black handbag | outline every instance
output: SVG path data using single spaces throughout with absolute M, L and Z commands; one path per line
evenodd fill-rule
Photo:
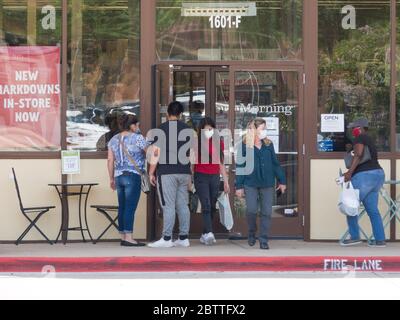
M 364 146 L 363 158 L 362 159 L 360 163 L 361 164 L 363 164 L 371 160 L 372 160 L 372 158 L 370 150 L 368 146 Z M 352 151 L 347 153 L 344 159 L 345 163 L 347 169 L 350 169 L 352 165 L 354 157 L 354 151 Z
M 198 196 L 196 192 L 190 192 L 189 195 L 189 207 L 191 214 L 196 214 L 199 207 L 199 203 L 200 201 Z

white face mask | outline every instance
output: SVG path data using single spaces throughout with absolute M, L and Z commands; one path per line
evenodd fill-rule
M 214 130 L 208 130 L 204 131 L 204 134 L 207 139 L 211 139 L 212 138 L 214 134 Z
M 261 140 L 263 140 L 267 138 L 268 136 L 268 131 L 266 130 L 264 130 L 260 132 L 259 135 L 258 135 Z

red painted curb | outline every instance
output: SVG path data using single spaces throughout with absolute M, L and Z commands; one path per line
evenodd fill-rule
M 130 257 L 108 258 L 0 258 L 0 273 L 39 273 L 51 271 L 62 273 L 109 273 L 114 272 L 118 273 L 157 272 L 339 272 L 343 271 L 374 272 L 390 272 L 400 273 L 400 257 L 167 257 Z

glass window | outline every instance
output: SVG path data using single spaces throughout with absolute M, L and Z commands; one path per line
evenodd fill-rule
M 61 33 L 61 0 L 33 1 L 26 1 L 0 0 L 0 151 L 55 151 L 60 149 L 61 138 L 60 119 L 61 102 L 60 73 Z
M 318 115 L 319 119 L 318 150 L 322 152 L 344 151 L 352 145 L 351 131 L 345 129 L 350 122 L 360 117 L 367 117 L 370 121 L 370 133 L 375 137 L 379 151 L 390 151 L 390 18 L 390 1 L 345 1 L 319 0 L 319 104 Z
M 302 22 L 303 0 L 271 1 L 267 0 L 257 1 L 250 1 L 231 0 L 227 1 L 209 0 L 186 1 L 180 0 L 157 0 L 157 52 L 159 60 L 281 60 L 285 59 L 292 60 L 302 59 Z
M 229 120 L 230 98 L 230 85 L 229 72 L 215 72 L 215 85 L 216 83 L 215 92 L 215 105 L 211 107 L 215 109 L 215 114 L 216 126 L 218 130 L 222 131 L 230 128 Z
M 174 83 L 173 92 L 174 100 L 181 102 L 184 107 L 183 120 L 187 124 L 194 129 L 197 130 L 202 119 L 204 119 L 206 112 L 206 72 L 178 72 L 174 72 Z
M 99 0 L 75 0 L 70 2 L 69 13 L 69 28 L 68 61 L 69 65 L 68 82 L 67 140 L 69 149 L 77 149 L 85 151 L 106 151 L 107 143 L 117 131 L 115 117 L 118 112 L 133 113 L 140 117 L 140 0 L 117 1 Z

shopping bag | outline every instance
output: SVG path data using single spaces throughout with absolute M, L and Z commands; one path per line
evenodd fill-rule
M 201 213 L 201 206 L 200 201 L 198 195 L 195 191 L 189 193 L 189 205 L 190 211 L 192 214 Z
M 347 216 L 354 217 L 359 216 L 360 214 L 360 199 L 359 190 L 354 189 L 354 188 L 351 182 L 347 182 L 342 185 L 342 190 L 338 206 L 340 212 Z
M 224 192 L 218 199 L 219 212 L 220 216 L 220 221 L 223 226 L 229 231 L 233 230 L 234 223 L 233 214 L 231 208 L 229 196 L 228 194 Z

